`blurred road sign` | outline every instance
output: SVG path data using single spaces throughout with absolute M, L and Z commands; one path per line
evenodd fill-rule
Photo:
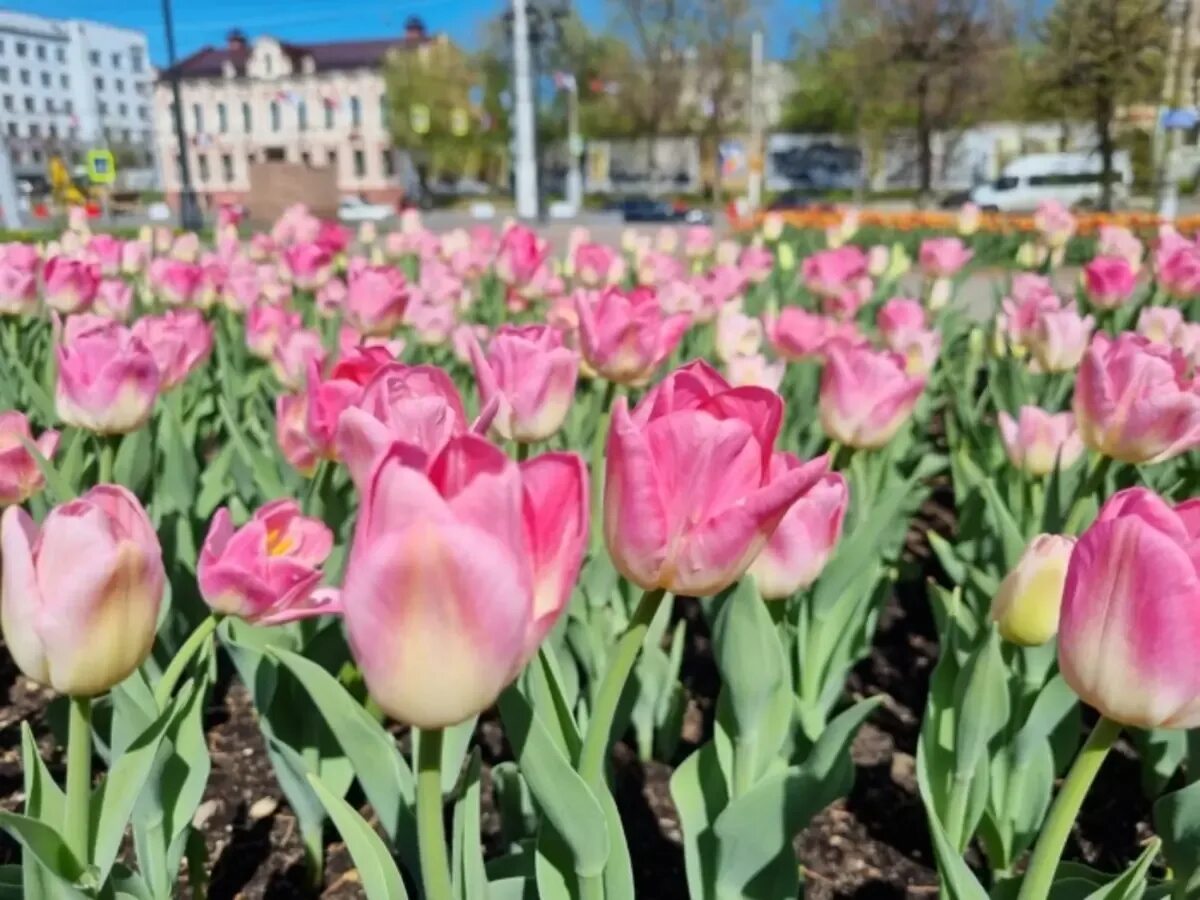
M 1163 127 L 1170 130 L 1188 130 L 1195 127 L 1200 120 L 1195 109 L 1167 109 L 1163 114 Z
M 90 181 L 95 184 L 111 184 L 115 181 L 116 171 L 115 161 L 112 152 L 106 149 L 92 149 L 87 152 L 86 161 L 87 173 Z

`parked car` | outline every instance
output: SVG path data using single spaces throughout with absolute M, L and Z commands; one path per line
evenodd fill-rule
M 684 203 L 641 196 L 636 196 L 622 199 L 615 208 L 621 213 L 623 220 L 628 223 L 663 222 L 685 222 L 689 224 L 709 224 L 712 220 L 711 213 L 706 210 L 690 207 Z
M 344 222 L 362 222 L 367 221 L 380 222 L 388 219 L 395 215 L 396 210 L 392 205 L 385 203 L 371 203 L 357 196 L 346 196 L 341 199 L 338 212 L 338 219 Z
M 1095 208 L 1101 203 L 1103 191 L 1102 161 L 1098 152 L 1078 153 L 1032 154 L 1015 159 L 1004 167 L 999 178 L 990 183 L 977 186 L 970 191 L 970 199 L 982 209 L 994 211 L 1031 211 L 1044 201 L 1054 200 L 1068 207 Z M 1129 152 L 1119 151 L 1113 157 L 1112 192 L 1114 204 L 1121 205 L 1127 202 L 1133 177 Z

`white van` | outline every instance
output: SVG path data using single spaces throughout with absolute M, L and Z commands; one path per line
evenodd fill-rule
M 978 185 L 970 191 L 970 200 L 984 210 L 1015 212 L 1032 211 L 1045 200 L 1057 201 L 1067 207 L 1099 208 L 1102 198 L 1102 162 L 1099 152 L 1084 153 L 1048 153 L 1023 156 L 1013 160 L 1005 166 L 1000 177 L 990 183 Z M 1132 181 L 1132 166 L 1128 151 L 1118 151 L 1113 154 L 1112 197 L 1114 207 L 1127 204 Z

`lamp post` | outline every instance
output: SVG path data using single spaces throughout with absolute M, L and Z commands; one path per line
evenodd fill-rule
M 176 59 L 171 4 L 170 0 L 163 0 L 162 5 L 166 43 L 167 47 L 169 79 L 172 91 L 174 128 L 179 151 L 180 187 L 180 226 L 186 230 L 197 231 L 203 226 L 197 198 L 191 182 L 179 79 L 179 74 L 176 68 Z
M 1195 26 L 1194 17 L 1196 6 L 1194 0 L 1173 0 L 1167 8 L 1172 25 L 1171 45 L 1165 79 L 1164 108 L 1160 110 L 1159 119 L 1156 125 L 1162 136 L 1162 150 L 1159 162 L 1159 183 L 1158 212 L 1161 220 L 1173 221 L 1178 213 L 1179 189 L 1176 156 L 1180 129 L 1177 124 L 1165 120 L 1182 107 L 1185 95 L 1185 85 L 1191 69 L 1192 33 Z

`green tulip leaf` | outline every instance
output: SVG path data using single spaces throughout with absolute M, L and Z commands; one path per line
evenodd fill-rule
M 737 731 L 737 736 L 751 738 L 757 734 L 773 697 L 785 684 L 786 664 L 775 626 L 752 577 L 746 576 L 723 602 L 714 627 L 713 645 L 715 662 L 722 676 L 722 685 L 730 700 L 730 708 Z
M 97 886 L 100 882 L 91 872 L 84 867 L 67 846 L 59 832 L 44 823 L 29 817 L 0 810 L 0 828 L 9 833 L 37 862 L 43 869 L 57 880 L 55 887 L 73 897 L 86 896 L 74 887 L 86 887 L 85 880 Z

